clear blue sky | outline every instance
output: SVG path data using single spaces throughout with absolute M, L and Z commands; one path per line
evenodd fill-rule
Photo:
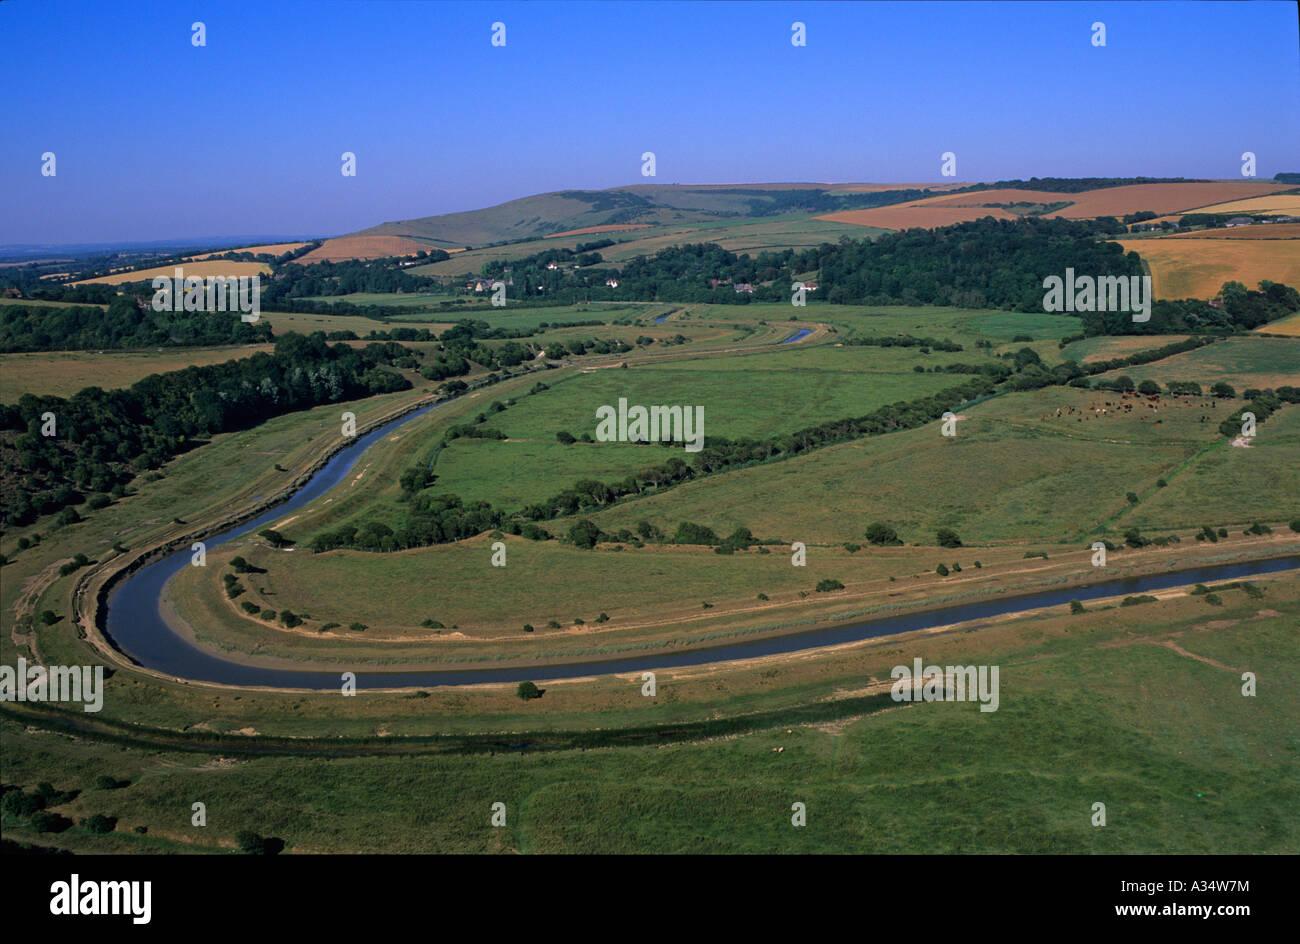
M 957 153 L 959 180 L 1106 175 L 1239 177 L 1242 151 L 1257 153 L 1259 179 L 1300 168 L 1300 43 L 1294 2 L 995 3 L 578 3 L 308 2 L 158 2 L 11 0 L 0 4 L 0 196 L 0 244 L 116 241 L 280 233 L 337 234 L 388 221 L 476 208 L 539 192 L 646 182 L 929 181 L 938 179 L 941 152 Z M 658 178 L 640 178 L 640 154 L 657 154 Z M 342 151 L 357 153 L 358 175 L 347 179 L 339 171 Z M 46 150 L 57 154 L 57 178 L 41 177 L 40 158 Z M 791 46 L 790 24 L 807 23 L 808 47 Z M 207 47 L 191 46 L 190 24 L 206 22 Z M 491 23 L 506 23 L 507 46 L 490 46 Z M 1105 22 L 1107 47 L 1092 47 L 1090 25 Z

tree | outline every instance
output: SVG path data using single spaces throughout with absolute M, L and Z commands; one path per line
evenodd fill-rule
M 962 541 L 953 529 L 941 528 L 936 532 L 936 539 L 938 544 L 943 547 L 950 548 L 962 547 Z
M 1151 380 L 1143 380 L 1138 385 L 1137 389 L 1139 393 L 1150 396 L 1160 394 L 1160 388 L 1158 384 Z
M 102 814 L 96 813 L 82 820 L 81 825 L 93 833 L 100 834 L 106 834 L 114 831 L 117 822 L 116 818 L 106 816 Z
M 865 537 L 872 545 L 887 546 L 894 546 L 903 544 L 895 529 L 881 522 L 874 522 L 866 528 Z
M 1221 381 L 1211 385 L 1210 392 L 1212 396 L 1222 398 L 1233 398 L 1236 394 L 1235 388 L 1229 384 Z
M 597 544 L 603 535 L 598 526 L 588 519 L 581 519 L 571 526 L 568 533 L 568 540 L 580 548 L 591 549 Z
M 949 576 L 949 570 L 945 564 L 941 563 L 936 567 L 936 572 L 939 576 L 944 577 Z
M 541 697 L 541 692 L 535 684 L 531 681 L 521 681 L 518 685 L 516 691 L 516 696 L 525 701 L 535 699 Z

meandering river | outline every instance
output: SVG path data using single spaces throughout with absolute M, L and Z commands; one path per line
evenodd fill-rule
M 792 652 L 952 624 L 1108 596 L 1138 594 L 1176 586 L 1244 578 L 1300 567 L 1300 556 L 1197 568 L 1142 577 L 1119 579 L 1013 597 L 975 601 L 932 610 L 875 618 L 867 621 L 663 654 L 512 668 L 490 665 L 432 671 L 393 671 L 360 663 L 325 671 L 271 668 L 237 663 L 200 648 L 175 632 L 163 618 L 160 607 L 166 583 L 191 561 L 191 551 L 185 548 L 140 569 L 122 582 L 108 597 L 107 632 L 113 642 L 141 665 L 180 678 L 233 685 L 299 689 L 339 689 L 341 672 L 355 671 L 358 688 L 416 687 L 548 680 L 679 667 Z M 312 502 L 345 479 L 367 450 L 382 438 L 435 409 L 437 404 L 412 412 L 366 434 L 336 454 L 297 493 L 257 517 L 205 540 L 208 550 L 255 531 Z

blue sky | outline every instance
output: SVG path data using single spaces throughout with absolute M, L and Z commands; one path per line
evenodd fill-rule
M 1300 44 L 1293 2 L 995 3 L 496 3 L 336 1 L 154 2 L 11 0 L 0 4 L 0 86 L 4 103 L 0 155 L 0 244 L 123 241 L 253 234 L 338 234 L 386 221 L 471 209 L 539 192 L 651 182 L 934 181 L 944 151 L 956 153 L 959 180 L 1108 175 L 1239 177 L 1242 151 L 1257 153 L 1259 179 L 1300 168 Z M 657 154 L 657 178 L 640 177 L 640 154 Z M 340 175 L 342 152 L 357 154 L 357 177 Z M 56 153 L 57 177 L 40 176 L 41 154 Z M 192 47 L 190 24 L 206 23 L 207 47 Z M 489 44 L 493 21 L 506 23 L 506 47 Z M 807 47 L 790 45 L 795 20 L 807 24 Z M 1090 25 L 1105 22 L 1107 47 L 1092 47 Z

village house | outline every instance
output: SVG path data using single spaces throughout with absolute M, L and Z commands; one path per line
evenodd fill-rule
M 609 287 L 613 288 L 617 288 L 619 285 L 619 280 L 615 278 L 611 278 L 606 280 L 605 284 Z
M 748 283 L 737 283 L 734 289 L 736 293 L 753 293 L 753 286 Z
M 1253 218 L 1246 216 L 1240 216 L 1229 219 L 1226 224 L 1227 227 L 1232 227 L 1250 225 L 1254 223 Z

